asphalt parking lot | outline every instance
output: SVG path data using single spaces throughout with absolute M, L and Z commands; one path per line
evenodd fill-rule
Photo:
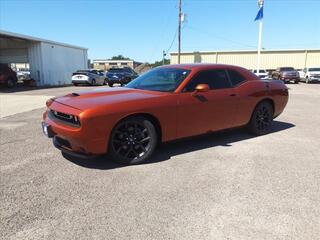
M 149 163 L 135 166 L 120 166 L 102 158 L 90 161 L 82 161 L 75 159 L 65 159 L 52 145 L 51 141 L 42 134 L 40 124 L 46 98 L 74 91 L 75 87 L 45 89 L 39 90 L 0 93 L 1 99 L 13 99 L 1 105 L 0 129 L 1 138 L 0 183 L 0 239 L 7 239 L 261 239 L 319 239 L 320 229 L 320 84 L 301 84 L 289 84 L 290 99 L 284 113 L 275 120 L 273 132 L 265 136 L 253 137 L 242 130 L 234 130 L 166 144 L 161 147 Z M 32 109 L 25 107 L 19 107 L 19 102 L 32 104 Z

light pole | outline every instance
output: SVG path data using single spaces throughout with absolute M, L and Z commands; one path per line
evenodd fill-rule
M 163 49 L 163 54 L 162 65 L 164 65 L 165 58 L 166 54 L 166 53 Z
M 179 0 L 179 5 L 178 9 L 179 7 L 178 22 L 178 64 L 180 64 L 180 60 L 181 48 L 181 20 L 182 16 L 181 9 L 181 0 Z

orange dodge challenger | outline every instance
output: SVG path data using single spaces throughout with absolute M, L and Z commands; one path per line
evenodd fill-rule
M 213 64 L 191 64 L 189 65 L 170 65 L 156 68 L 135 79 L 124 87 L 112 88 L 100 88 L 92 90 L 75 92 L 61 97 L 51 99 L 46 102 L 47 109 L 43 116 L 42 128 L 45 135 L 53 139 L 54 146 L 63 152 L 80 158 L 88 158 L 108 153 L 112 160 L 127 164 L 133 164 L 140 163 L 150 158 L 159 143 L 186 137 L 198 135 L 230 128 L 245 126 L 254 134 L 261 135 L 269 132 L 274 118 L 278 116 L 284 109 L 288 100 L 288 88 L 279 80 L 262 80 L 246 69 L 234 66 Z

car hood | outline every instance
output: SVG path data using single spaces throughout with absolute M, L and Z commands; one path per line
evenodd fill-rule
M 168 93 L 135 89 L 128 88 L 122 87 L 114 88 L 100 88 L 92 90 L 75 92 L 64 96 L 55 98 L 54 101 L 77 109 L 82 110 L 90 109 L 105 105 L 114 104 L 131 101 L 141 100 L 153 98 L 168 94 Z
M 296 74 L 298 72 L 296 71 L 282 71 L 283 74 Z

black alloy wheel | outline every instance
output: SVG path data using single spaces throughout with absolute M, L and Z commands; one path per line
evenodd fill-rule
M 156 147 L 157 143 L 157 134 L 156 130 L 154 126 L 148 119 L 141 117 L 131 117 L 122 121 L 113 129 L 110 140 L 109 148 L 109 152 L 112 159 L 117 162 L 124 164 L 137 164 L 143 162 L 149 158 L 153 153 Z
M 269 102 L 265 101 L 257 105 L 252 115 L 251 119 L 249 123 L 249 128 L 250 132 L 256 135 L 263 135 L 269 133 L 271 129 L 273 118 L 273 109 L 272 105 Z

